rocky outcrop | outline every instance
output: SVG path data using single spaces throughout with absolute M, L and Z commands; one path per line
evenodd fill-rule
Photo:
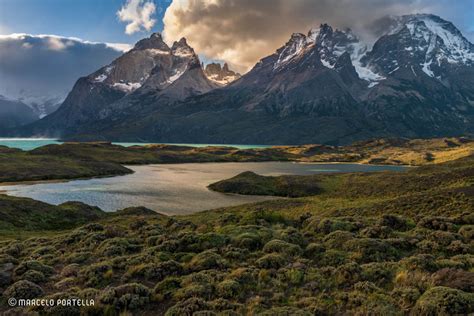
M 208 79 L 220 85 L 224 86 L 229 84 L 240 78 L 241 74 L 235 72 L 229 69 L 227 62 L 222 67 L 220 63 L 210 63 L 205 66 L 205 73 Z

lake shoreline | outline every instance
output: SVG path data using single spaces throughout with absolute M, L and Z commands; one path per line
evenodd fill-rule
M 301 163 L 275 161 L 271 162 L 195 163 L 165 164 L 153 164 L 137 166 L 126 165 L 133 172 L 121 177 L 97 177 L 77 179 L 35 181 L 33 182 L 9 183 L 1 188 L 8 196 L 25 197 L 56 205 L 71 201 L 77 201 L 90 205 L 97 206 L 108 213 L 128 207 L 143 206 L 155 211 L 169 215 L 184 215 L 200 211 L 264 201 L 276 198 L 271 194 L 256 194 L 252 195 L 228 194 L 234 192 L 216 192 L 209 189 L 211 184 L 234 176 L 245 171 L 251 171 L 269 176 L 274 175 L 297 175 L 359 173 L 376 173 L 385 167 L 356 164 L 343 164 Z M 399 166 L 385 166 L 394 172 L 406 170 Z
M 32 180 L 4 182 L 0 182 L 0 186 L 30 185 L 49 183 L 60 183 L 73 181 L 80 180 L 86 180 L 108 178 L 112 178 L 124 176 L 135 173 L 131 168 L 139 166 L 154 166 L 178 164 L 193 164 L 200 165 L 217 163 L 220 164 L 231 164 L 237 162 L 227 161 L 225 162 L 194 162 L 172 163 L 165 163 L 137 164 L 133 165 L 129 164 L 123 166 L 133 171 L 128 174 L 120 174 L 102 175 L 87 177 L 70 178 L 58 179 L 36 180 Z M 283 161 L 254 161 L 241 162 L 244 163 L 250 163 L 263 164 L 271 162 L 278 163 L 290 163 L 310 165 L 342 165 L 346 164 L 366 166 L 383 167 L 391 167 L 414 168 L 419 166 L 404 165 L 376 164 L 363 163 L 341 162 L 316 162 L 294 161 Z M 382 171 L 371 171 L 374 172 L 384 172 Z M 5 191 L 3 189 L 0 194 Z

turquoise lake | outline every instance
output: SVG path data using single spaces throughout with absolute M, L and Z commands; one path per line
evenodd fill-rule
M 0 146 L 5 146 L 13 148 L 18 148 L 24 150 L 31 150 L 45 145 L 54 144 L 60 144 L 62 143 L 54 139 L 30 139 L 8 138 L 0 138 Z M 241 145 L 229 144 L 225 145 L 215 144 L 189 144 L 167 143 L 159 143 L 161 144 L 176 145 L 180 145 L 196 147 L 217 146 L 226 146 L 235 147 L 240 149 L 261 148 L 266 148 L 272 146 L 260 145 Z M 144 143 L 122 142 L 114 142 L 114 144 L 120 145 L 126 147 L 138 145 L 143 145 L 158 144 L 156 143 Z

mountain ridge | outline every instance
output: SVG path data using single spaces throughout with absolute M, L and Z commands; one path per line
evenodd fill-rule
M 474 47 L 453 24 L 433 15 L 420 14 L 393 18 L 389 25 L 370 50 L 350 29 L 338 30 L 325 23 L 305 34 L 295 32 L 288 41 L 273 54 L 263 58 L 247 73 L 227 86 L 218 89 L 209 85 L 196 93 L 183 93 L 174 98 L 151 91 L 146 94 L 131 93 L 125 100 L 134 99 L 123 106 L 113 101 L 105 114 L 94 120 L 77 125 L 71 130 L 61 131 L 64 138 L 73 139 L 139 140 L 175 142 L 289 144 L 316 143 L 342 144 L 375 137 L 425 137 L 456 136 L 473 132 L 474 108 Z M 183 82 L 182 92 L 194 84 L 191 78 L 196 78 L 201 85 L 207 78 L 193 50 L 197 62 L 192 64 L 196 71 Z

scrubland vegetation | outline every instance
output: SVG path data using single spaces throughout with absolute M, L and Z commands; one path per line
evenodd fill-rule
M 207 211 L 185 216 L 167 217 L 143 208 L 132 208 L 113 213 L 105 213 L 77 202 L 54 206 L 27 199 L 0 196 L 2 219 L 0 250 L 0 287 L 2 291 L 1 310 L 6 313 L 25 312 L 60 315 L 330 315 L 338 314 L 359 315 L 466 315 L 474 312 L 474 156 L 448 162 L 415 168 L 403 173 L 392 172 L 280 177 L 264 177 L 248 173 L 210 187 L 245 194 L 269 194 L 296 197 Z M 96 305 L 88 307 L 32 307 L 26 310 L 11 309 L 6 302 L 8 297 L 25 298 L 94 298 Z M 58 225 L 56 221 L 66 217 L 68 221 Z

